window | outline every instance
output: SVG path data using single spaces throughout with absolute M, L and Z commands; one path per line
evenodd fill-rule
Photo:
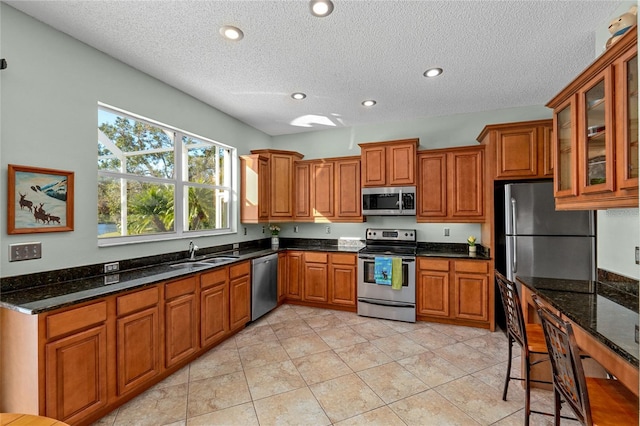
M 106 106 L 98 105 L 98 236 L 100 245 L 124 242 L 172 238 L 187 235 L 218 234 L 231 232 L 232 195 L 234 191 L 232 180 L 234 149 L 213 141 Z

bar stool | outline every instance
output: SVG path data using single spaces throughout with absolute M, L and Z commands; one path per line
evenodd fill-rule
M 613 425 L 617 426 L 630 425 L 637 426 L 639 421 L 639 409 L 638 398 L 629 390 L 617 380 L 591 377 L 585 377 L 584 371 L 580 355 L 571 324 L 563 320 L 547 309 L 534 294 L 534 301 L 537 306 L 549 352 L 549 357 L 552 365 L 555 407 L 555 426 L 560 424 L 560 411 L 562 400 L 567 403 L 581 423 L 588 426 L 597 425 Z
M 550 384 L 552 382 L 530 379 L 530 371 L 532 366 L 542 362 L 549 361 L 547 357 L 531 362 L 531 354 L 548 355 L 548 353 L 541 324 L 529 324 L 525 323 L 520 300 L 515 284 L 496 270 L 495 276 L 500 292 L 506 318 L 507 334 L 509 346 L 508 353 L 509 357 L 502 399 L 506 401 L 510 379 L 524 381 L 525 393 L 525 426 L 529 425 L 530 412 L 551 416 L 551 413 L 531 410 L 530 399 L 530 382 Z M 525 365 L 525 379 L 511 376 L 512 348 L 514 341 L 522 348 L 522 355 Z

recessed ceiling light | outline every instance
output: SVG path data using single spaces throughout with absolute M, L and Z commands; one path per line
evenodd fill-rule
M 366 107 L 371 107 L 377 104 L 375 100 L 366 100 L 361 103 L 361 104 Z
M 323 17 L 327 16 L 332 13 L 334 6 L 331 0 L 310 0 L 310 6 L 311 12 L 314 16 L 319 17 Z
M 231 26 L 228 25 L 221 27 L 219 31 L 222 36 L 229 40 L 237 41 L 241 40 L 244 36 L 243 31 L 238 28 L 234 26 Z
M 302 100 L 306 98 L 306 94 L 301 92 L 298 92 L 291 94 L 291 97 L 296 100 Z
M 442 74 L 443 70 L 440 68 L 432 68 L 425 71 L 423 75 L 426 77 L 435 77 L 441 74 Z

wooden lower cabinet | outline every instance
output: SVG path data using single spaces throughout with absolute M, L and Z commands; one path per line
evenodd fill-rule
M 0 366 L 2 373 L 0 384 L 0 408 L 4 411 L 47 416 L 74 425 L 88 425 L 166 377 L 244 327 L 250 320 L 251 274 L 249 260 L 183 278 L 105 297 L 99 300 L 32 316 L 0 307 Z
M 229 302 L 230 322 L 230 330 L 234 331 L 245 326 L 251 319 L 251 279 L 250 275 L 251 265 L 251 261 L 248 261 L 235 264 L 229 267 L 230 285 L 230 298 Z
M 304 255 L 304 272 L 303 301 L 312 302 L 321 302 L 326 303 L 328 300 L 328 254 L 320 252 L 306 252 Z
M 417 315 L 427 315 L 448 318 L 450 315 L 450 307 L 449 260 L 439 259 L 434 260 L 428 259 L 420 259 L 418 264 L 417 295 Z
M 430 258 L 418 257 L 417 284 L 417 316 L 419 320 L 441 322 L 494 329 L 495 325 L 491 313 L 491 309 L 493 302 L 493 290 L 490 285 L 489 261 L 479 260 L 454 260 L 442 258 Z
M 45 416 L 55 418 L 71 424 L 94 412 L 107 406 L 107 310 L 105 301 L 64 312 L 47 318 L 48 339 L 44 349 L 45 359 Z
M 301 300 L 302 298 L 303 279 L 304 275 L 303 269 L 304 259 L 304 253 L 297 251 L 287 251 L 287 281 L 286 300 Z
M 116 354 L 117 382 L 117 395 L 122 395 L 144 385 L 161 371 L 160 355 L 161 351 L 160 338 L 160 288 L 154 287 L 122 296 L 116 297 Z
M 197 278 L 194 276 L 165 284 L 165 364 L 168 368 L 193 355 L 198 349 L 198 311 L 199 307 L 196 294 Z
M 227 335 L 230 330 L 229 321 L 229 273 L 228 268 L 221 268 L 211 272 L 203 273 L 200 278 L 200 344 L 202 348 L 208 348 L 220 341 Z
M 277 298 L 278 304 L 282 303 L 285 300 L 287 291 L 287 279 L 288 275 L 287 266 L 287 255 L 286 251 L 278 252 L 278 267 L 277 290 Z
M 357 255 L 353 254 L 342 254 L 332 253 L 330 256 L 329 279 L 329 303 L 333 305 L 356 307 L 356 299 L 357 261 Z
M 286 300 L 290 302 L 305 304 L 312 306 L 355 311 L 356 305 L 357 255 L 353 253 L 342 253 L 308 251 L 304 252 L 287 252 L 287 291 Z

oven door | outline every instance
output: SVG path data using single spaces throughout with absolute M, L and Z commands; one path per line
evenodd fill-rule
M 402 288 L 398 290 L 392 289 L 391 285 L 376 284 L 374 274 L 376 257 L 391 258 L 396 257 L 392 255 L 382 255 L 364 254 L 360 253 L 358 263 L 358 299 L 371 299 L 388 302 L 395 302 L 409 304 L 415 304 L 416 294 L 415 285 L 416 263 L 415 257 L 399 256 L 402 260 Z

